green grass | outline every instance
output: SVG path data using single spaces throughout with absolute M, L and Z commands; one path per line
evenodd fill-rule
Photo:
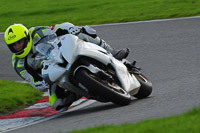
M 186 113 L 180 115 L 174 116 L 167 118 L 163 118 L 151 120 L 148 120 L 133 124 L 124 124 L 119 126 L 113 125 L 105 125 L 93 128 L 90 128 L 82 130 L 75 130 L 69 133 L 199 133 L 200 131 L 200 108 L 196 108 Z
M 8 0 L 0 0 L 0 31 L 3 32 L 10 25 L 14 23 L 22 23 L 28 27 L 39 25 L 53 25 L 58 23 L 67 22 L 71 22 L 77 25 L 87 25 L 108 23 L 123 22 L 145 20 L 182 17 L 191 16 L 196 16 L 200 15 L 200 0 L 94 0 L 61 0 L 57 1 L 53 0 L 29 0 L 31 1 L 23 0 Z
M 29 84 L 25 83 L 19 83 L 12 81 L 10 81 L 0 80 L 0 115 L 4 115 L 10 112 L 14 111 L 19 110 L 24 107 L 28 105 L 30 105 L 36 102 L 36 99 L 38 99 L 42 97 L 42 93 L 34 89 Z

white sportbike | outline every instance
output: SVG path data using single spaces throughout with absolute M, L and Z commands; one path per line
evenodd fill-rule
M 135 62 L 131 63 L 124 59 L 120 61 L 114 58 L 111 54 L 101 47 L 97 45 L 92 43 L 86 42 L 73 35 L 65 35 L 50 41 L 47 44 L 41 43 L 36 46 L 36 50 L 37 50 L 39 54 L 36 58 L 41 61 L 42 67 L 42 77 L 50 84 L 57 84 L 60 88 L 66 89 L 75 93 L 79 95 L 87 97 L 89 99 L 94 99 L 101 102 L 112 102 L 119 105 L 128 105 L 131 101 L 131 96 L 135 97 L 139 99 L 147 97 L 151 94 L 152 90 L 152 83 L 141 73 L 139 68 L 135 67 Z

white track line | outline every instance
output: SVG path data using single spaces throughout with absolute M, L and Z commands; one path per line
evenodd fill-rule
M 196 16 L 192 17 L 188 17 L 180 18 L 164 19 L 153 20 L 141 21 L 130 22 L 120 23 L 115 23 L 109 24 L 95 25 L 90 25 L 96 27 L 104 26 L 108 26 L 121 25 L 133 24 L 144 23 L 149 23 L 158 22 L 173 21 L 180 20 L 195 19 L 200 19 L 200 16 Z
M 119 23 L 106 24 L 96 25 L 90 25 L 96 27 L 104 26 L 108 26 L 121 25 L 133 24 L 144 23 L 149 23 L 158 22 L 173 21 L 180 20 L 195 19 L 200 19 L 200 16 L 194 16 L 192 17 L 187 17 L 179 18 L 165 19 L 152 20 L 142 21 L 129 22 Z M 1 32 L 0 35 L 3 35 L 4 33 L 5 32 Z

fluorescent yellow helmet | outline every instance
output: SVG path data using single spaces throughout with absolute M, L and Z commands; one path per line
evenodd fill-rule
M 11 51 L 13 53 L 19 58 L 23 58 L 27 56 L 31 49 L 32 45 L 32 39 L 29 33 L 27 28 L 24 25 L 20 24 L 15 24 L 10 26 L 9 26 L 6 30 L 4 34 L 5 43 L 6 43 L 8 47 Z M 20 42 L 23 46 L 20 49 L 15 47 L 17 46 L 15 45 L 19 44 Z

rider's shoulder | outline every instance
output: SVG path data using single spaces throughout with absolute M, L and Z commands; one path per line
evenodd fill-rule
M 26 58 L 18 58 L 15 53 L 14 55 L 13 53 L 12 58 L 12 62 L 17 60 L 18 61 L 22 62 L 21 61 L 23 62 L 25 59 Z
M 51 27 L 47 26 L 37 26 L 29 28 L 29 33 L 32 35 L 39 32 L 42 32 L 48 29 L 51 29 Z

